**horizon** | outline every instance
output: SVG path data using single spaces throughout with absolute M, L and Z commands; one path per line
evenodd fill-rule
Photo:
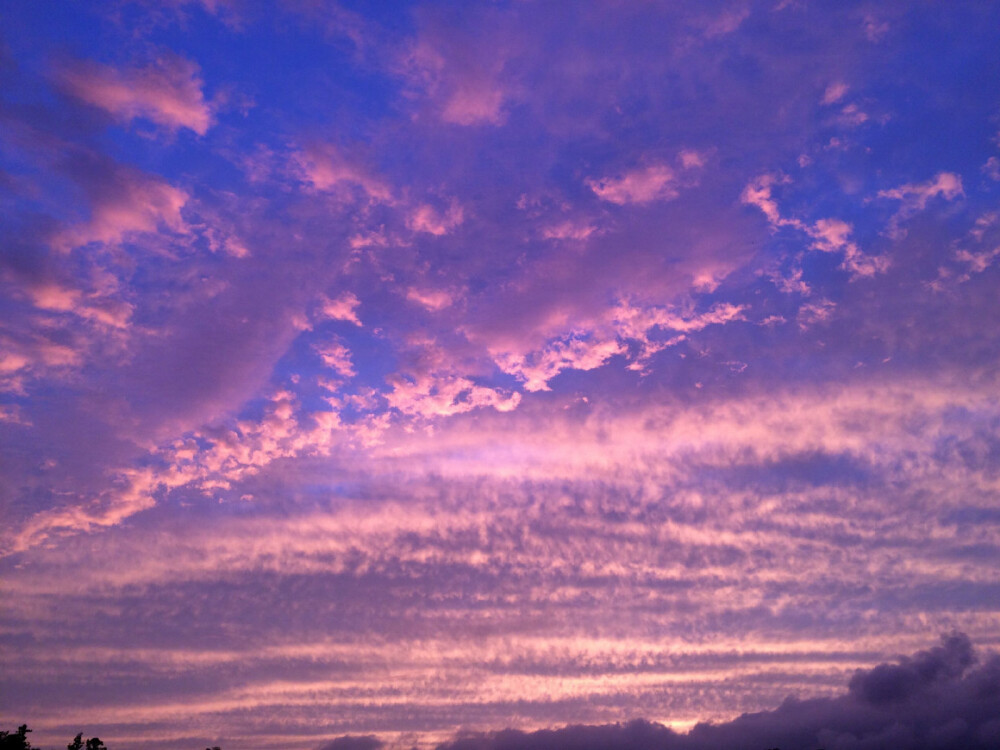
M 60 748 L 81 730 L 115 750 L 219 746 L 226 750 L 316 750 L 344 737 L 375 738 L 349 750 L 456 745 L 448 750 L 531 750 L 533 742 L 646 742 L 702 749 L 701 722 L 722 738 L 747 714 L 800 750 L 883 742 L 898 748 L 988 746 L 1000 733 L 985 717 L 971 687 L 992 680 L 1000 647 L 1000 43 L 1000 4 L 975 0 L 817 4 L 806 0 L 623 2 L 272 0 L 10 0 L 0 12 L 0 657 L 0 730 L 29 725 L 33 744 Z M 899 682 L 888 703 L 857 689 L 869 674 Z M 829 713 L 822 720 L 783 703 L 790 696 Z M 813 734 L 783 735 L 792 716 Z M 576 725 L 588 732 L 527 736 Z

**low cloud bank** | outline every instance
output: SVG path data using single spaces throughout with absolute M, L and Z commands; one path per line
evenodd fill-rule
M 680 734 L 658 724 L 638 720 L 624 725 L 578 726 L 527 733 L 509 730 L 493 734 L 464 737 L 440 746 L 438 750 L 647 750 L 654 748 L 665 750 L 764 750 L 770 748 L 785 750 L 971 750 L 1000 748 L 1000 656 L 992 655 L 980 664 L 968 637 L 961 633 L 942 637 L 942 645 L 892 663 L 857 671 L 850 681 L 845 696 L 804 700 L 789 698 L 776 710 L 743 715 L 725 724 L 698 724 L 687 734 Z
M 527 733 L 514 730 L 463 736 L 438 746 L 437 750 L 767 750 L 992 750 L 1000 747 L 1000 656 L 994 654 L 979 660 L 966 634 L 943 635 L 941 645 L 867 670 L 858 670 L 849 682 L 847 693 L 838 697 L 803 700 L 789 698 L 775 710 L 743 715 L 723 724 L 698 724 L 685 735 L 658 724 L 640 720 L 624 724 L 597 726 L 577 726 Z M 379 745 L 367 744 L 364 750 L 374 750 Z

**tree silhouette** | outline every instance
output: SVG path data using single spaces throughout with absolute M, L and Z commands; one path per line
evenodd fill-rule
M 106 746 L 98 737 L 87 739 L 84 744 L 83 738 L 83 734 L 79 733 L 67 747 L 67 750 L 95 750 L 107 750 Z
M 15 733 L 11 733 L 6 731 L 0 731 L 0 750 L 32 750 L 32 747 L 27 739 L 27 733 L 31 731 L 25 724 L 20 725 Z

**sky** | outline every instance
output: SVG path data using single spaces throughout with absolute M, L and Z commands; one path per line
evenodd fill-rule
M 376 2 L 317 0 L 7 0 L 0 11 L 0 709 L 5 730 L 28 722 L 33 744 L 59 748 L 81 730 L 119 750 L 222 746 L 225 750 L 554 747 L 569 724 L 694 748 L 750 726 L 812 726 L 804 736 L 779 733 L 785 747 L 905 747 L 900 730 L 931 747 L 997 745 L 1000 726 L 940 695 L 1000 698 L 1000 492 L 1000 3 L 779 0 Z M 955 709 L 931 727 L 927 707 Z

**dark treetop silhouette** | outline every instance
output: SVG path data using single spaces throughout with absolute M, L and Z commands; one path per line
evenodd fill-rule
M 0 750 L 41 750 L 32 746 L 26 736 L 32 731 L 23 723 L 15 732 L 0 731 Z M 67 746 L 67 750 L 109 750 L 100 738 L 96 737 L 90 738 L 84 741 L 82 733 L 78 733 Z

